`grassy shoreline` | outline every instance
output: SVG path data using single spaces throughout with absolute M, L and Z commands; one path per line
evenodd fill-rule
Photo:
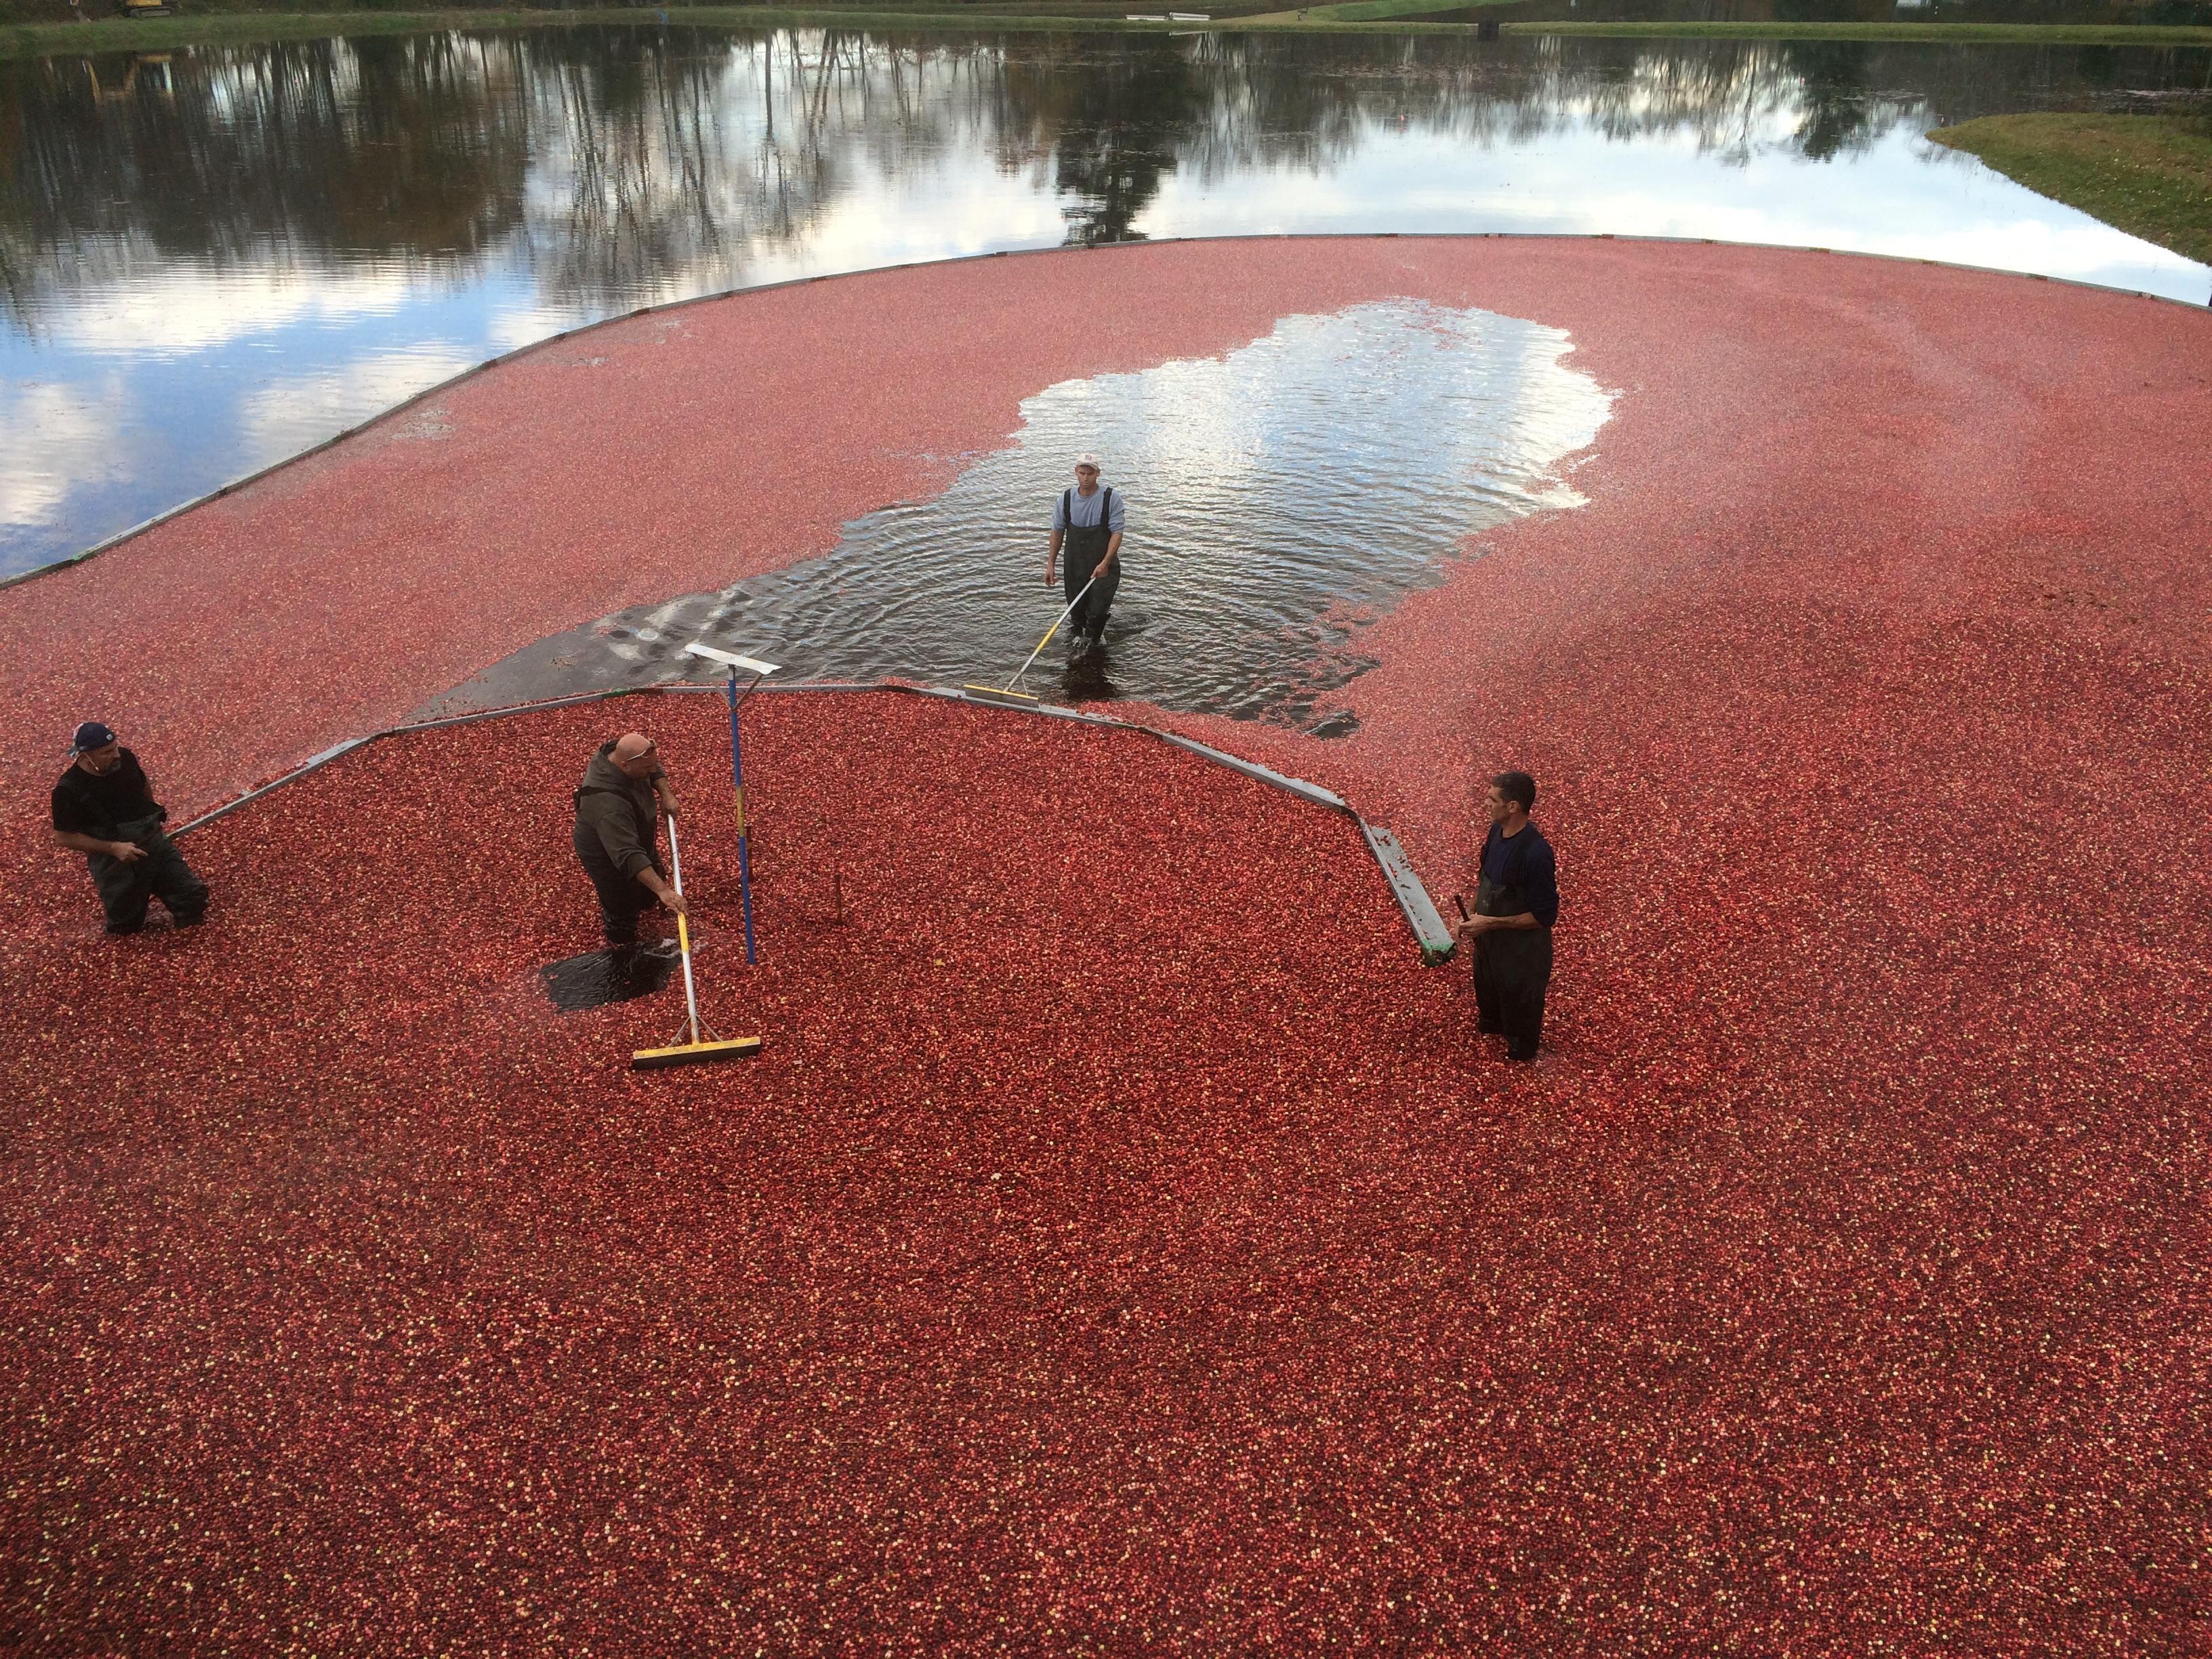
M 160 19 L 0 24 L 0 60 L 100 52 L 156 51 L 199 45 L 247 44 L 346 35 L 379 35 L 460 28 L 482 30 L 667 21 L 682 27 L 841 27 L 883 30 L 1157 33 L 1199 27 L 1324 33 L 1469 34 L 1475 24 L 1419 21 L 1437 0 L 1402 0 L 1396 5 L 1368 4 L 1315 7 L 1306 17 L 1292 10 L 1217 19 L 1209 24 L 1129 21 L 1122 16 L 1038 11 L 1003 13 L 896 8 L 713 6 L 655 9 L 622 7 L 538 10 L 494 7 L 392 11 L 367 9 L 295 12 L 227 9 Z M 1510 34 L 1650 39 L 2069 46 L 2212 46 L 2212 27 L 1840 23 L 1510 22 L 1503 30 Z
M 2128 233 L 2202 264 L 2212 264 L 2212 122 L 2203 117 L 2153 114 L 2035 113 L 1984 118 L 1929 133 L 1933 142 L 1972 155 L 2019 184 Z
M 2074 25 L 1873 22 L 1547 22 L 1505 25 L 1504 33 L 1578 37 L 1905 43 L 2072 46 L 2212 46 L 2212 27 L 2154 25 Z

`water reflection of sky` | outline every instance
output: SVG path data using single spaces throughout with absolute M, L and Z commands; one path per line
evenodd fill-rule
M 2212 272 L 2036 196 L 1919 136 L 1929 126 L 1992 108 L 2065 104 L 2075 94 L 2051 60 L 1921 48 L 1793 57 L 1787 50 L 1619 42 L 1476 59 L 1461 48 L 1297 41 L 891 49 L 860 39 L 662 37 L 644 30 L 547 39 L 313 46 L 347 71 L 321 83 L 334 107 L 264 111 L 272 139 L 256 149 L 240 110 L 270 82 L 252 52 L 216 53 L 127 97 L 82 101 L 58 69 L 9 89 L 33 136 L 0 194 L 0 255 L 10 278 L 0 318 L 0 571 L 41 564 L 326 436 L 489 355 L 638 303 L 793 276 L 1085 239 L 1311 231 L 1604 232 L 1840 247 L 2033 271 L 2205 301 Z M 181 148 L 207 173 L 245 169 L 237 210 L 210 198 L 198 222 L 177 219 L 161 162 Z M 411 144 L 428 148 L 387 178 L 380 157 Z M 423 177 L 439 181 L 419 214 L 405 198 Z M 2165 63 L 2160 73 L 2203 79 L 2203 64 Z
M 1677 137 L 1620 144 L 1580 125 L 1547 135 L 1543 143 L 1474 154 L 1429 135 L 1378 130 L 1325 180 L 1277 170 L 1211 187 L 1170 176 L 1144 225 L 1155 236 L 1361 230 L 1608 233 L 1844 249 L 2040 273 L 2199 301 L 2212 293 L 2212 271 L 2025 190 L 1970 157 L 1929 143 L 1913 124 L 1894 125 L 1864 150 L 1820 162 L 1771 148 L 1735 164 Z

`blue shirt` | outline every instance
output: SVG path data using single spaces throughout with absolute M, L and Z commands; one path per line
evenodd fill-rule
M 1103 485 L 1087 498 L 1079 489 L 1065 490 L 1055 497 L 1052 528 L 1061 532 L 1071 527 L 1092 527 L 1097 526 L 1109 487 Z M 1124 497 L 1119 489 L 1111 490 L 1111 510 L 1107 526 L 1111 533 L 1121 533 L 1124 526 Z
M 1553 848 L 1531 823 L 1509 839 L 1496 824 L 1491 825 L 1482 849 L 1481 876 L 1502 888 L 1516 887 L 1539 926 L 1548 930 L 1556 925 L 1559 905 L 1556 880 L 1556 862 Z

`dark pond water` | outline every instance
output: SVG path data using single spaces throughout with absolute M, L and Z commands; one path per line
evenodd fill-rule
M 614 26 L 489 35 L 455 33 L 0 64 L 0 572 L 46 563 L 345 427 L 491 354 L 636 304 L 815 272 L 1065 241 L 1289 231 L 1611 231 L 1856 248 L 2039 271 L 2205 301 L 2212 272 L 2061 209 L 1921 138 L 1927 127 L 1995 111 L 2129 104 L 2207 82 L 2204 51 L 1252 35 L 901 38 L 819 31 L 755 33 Z
M 602 618 L 524 651 L 421 712 L 435 714 L 600 686 L 712 676 L 682 648 L 698 639 L 775 659 L 795 678 L 902 675 L 942 684 L 1006 682 L 1062 602 L 1042 578 L 1049 514 L 1078 453 L 1097 451 L 1127 507 L 1122 584 L 1103 651 L 1071 660 L 1064 643 L 1042 659 L 1024 690 L 1087 700 L 1128 694 L 1170 706 L 1346 732 L 1350 718 L 1326 699 L 1370 664 L 1356 648 L 1357 629 L 1407 591 L 1437 580 L 1465 536 L 1521 515 L 1577 505 L 1561 463 L 1595 439 L 1609 408 L 1609 394 L 1561 360 L 1571 347 L 1564 331 L 1486 313 L 1389 301 L 1282 321 L 1270 336 L 1224 357 L 1057 385 L 1024 402 L 1018 444 L 977 460 L 939 498 L 878 512 L 854 523 L 833 555 L 725 589 Z

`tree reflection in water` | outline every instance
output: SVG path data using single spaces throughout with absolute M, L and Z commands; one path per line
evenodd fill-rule
M 0 289 L 19 325 L 30 325 L 38 296 L 82 292 L 178 263 L 300 266 L 366 258 L 459 276 L 495 258 L 521 262 L 547 307 L 585 315 L 741 283 L 764 257 L 823 234 L 863 179 L 910 176 L 963 153 L 1050 184 L 1073 245 L 1129 239 L 1170 173 L 1207 183 L 1257 168 L 1326 173 L 1383 123 L 1480 146 L 1510 144 L 1578 125 L 1613 141 L 1691 138 L 1699 150 L 1736 163 L 1776 151 L 1820 160 L 1850 152 L 1907 118 L 1930 121 L 2081 100 L 2113 84 L 2157 88 L 2203 82 L 2206 53 L 2168 49 L 2016 50 L 1821 44 L 1291 36 L 901 38 L 828 30 L 746 33 L 612 26 L 508 34 L 446 33 L 195 50 L 159 60 L 38 58 L 0 70 Z

